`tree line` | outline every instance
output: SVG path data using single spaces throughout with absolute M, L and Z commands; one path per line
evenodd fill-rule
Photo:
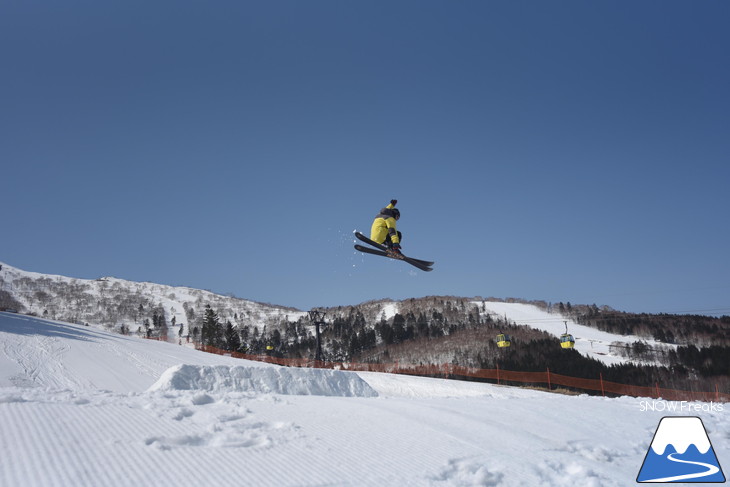
M 676 389 L 696 387 L 704 380 L 707 390 L 712 390 L 718 382 L 727 385 L 730 380 L 730 348 L 723 345 L 704 347 L 691 344 L 674 347 L 649 347 L 643 340 L 623 346 L 622 353 L 635 361 L 611 366 L 570 349 L 562 349 L 557 338 L 544 332 L 515 324 L 503 318 L 481 313 L 480 306 L 461 301 L 445 301 L 441 306 L 425 309 L 411 308 L 403 314 L 397 313 L 390 317 L 378 316 L 355 307 L 340 310 L 322 330 L 322 343 L 325 360 L 337 362 L 370 362 L 383 363 L 399 360 L 405 363 L 450 363 L 472 367 L 495 368 L 517 371 L 543 371 L 549 368 L 551 372 L 574 377 L 595 379 L 601 376 L 608 381 L 653 387 L 657 382 Z M 259 329 L 246 327 L 239 329 L 229 322 L 223 323 L 208 306 L 204 312 L 202 343 L 227 350 L 292 358 L 315 358 L 316 342 L 311 324 L 304 318 L 282 323 L 277 327 Z M 494 339 L 499 331 L 512 335 L 512 346 L 507 349 L 498 349 Z M 702 322 L 710 334 L 716 324 L 719 330 L 724 322 L 720 319 L 709 318 Z M 645 317 L 623 316 L 622 323 L 639 322 Z M 581 309 L 595 319 L 596 308 L 587 307 Z M 588 317 L 573 315 L 576 320 L 590 325 Z M 564 306 L 565 312 L 577 313 L 576 308 Z M 674 323 L 682 323 L 685 317 L 673 317 Z M 635 334 L 640 328 L 634 323 L 630 332 Z M 656 330 L 650 325 L 644 325 L 644 330 Z M 619 322 L 612 322 L 612 326 L 619 326 Z

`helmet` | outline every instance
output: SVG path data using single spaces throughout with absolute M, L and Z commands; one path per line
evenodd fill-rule
M 392 212 L 393 217 L 397 220 L 399 220 L 400 216 L 400 212 L 399 210 L 394 208 L 394 209 L 391 210 Z

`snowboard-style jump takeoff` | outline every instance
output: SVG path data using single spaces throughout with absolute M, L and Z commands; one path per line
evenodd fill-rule
M 395 207 L 397 200 L 393 199 L 388 206 L 380 210 L 380 212 L 375 218 L 372 225 L 370 239 L 356 230 L 355 237 L 375 248 L 362 246 L 358 244 L 354 246 L 356 250 L 366 253 L 387 257 L 398 260 L 402 260 L 424 271 L 433 271 L 432 267 L 435 262 L 411 258 L 404 255 L 401 251 L 400 243 L 402 239 L 402 233 L 396 230 L 396 222 L 400 217 L 400 212 Z

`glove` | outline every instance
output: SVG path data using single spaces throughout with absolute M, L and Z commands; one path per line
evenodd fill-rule
M 390 202 L 391 205 L 395 206 L 397 203 L 397 199 L 392 199 Z

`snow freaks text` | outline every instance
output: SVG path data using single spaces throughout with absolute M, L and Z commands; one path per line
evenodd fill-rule
M 710 402 L 708 403 L 696 403 L 685 401 L 643 400 L 639 402 L 641 412 L 654 411 L 675 413 L 697 413 L 701 412 L 710 413 L 723 412 L 725 409 L 725 405 L 721 403 Z

